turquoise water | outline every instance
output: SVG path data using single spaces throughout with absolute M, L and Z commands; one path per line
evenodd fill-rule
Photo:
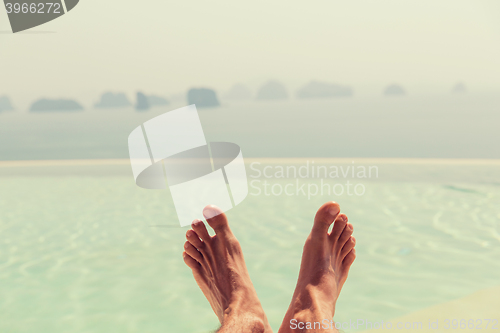
M 75 332 L 205 332 L 216 329 L 218 322 L 181 258 L 186 228 L 176 227 L 176 216 L 168 191 L 143 190 L 135 186 L 128 165 L 93 167 L 0 167 L 0 332 L 38 333 Z M 308 199 L 302 195 L 284 196 L 249 195 L 243 203 L 227 213 L 233 230 L 241 243 L 252 279 L 274 329 L 278 328 L 295 286 L 303 243 L 309 231 L 315 211 L 324 201 L 337 200 L 354 225 L 357 242 L 357 257 L 339 301 L 335 320 L 388 319 L 469 294 L 480 289 L 497 285 L 500 277 L 500 165 L 420 164 L 382 164 L 378 179 L 355 180 L 366 186 L 364 195 L 316 195 Z M 272 184 L 286 185 L 290 179 L 271 179 Z M 314 183 L 318 179 L 304 179 L 305 184 Z

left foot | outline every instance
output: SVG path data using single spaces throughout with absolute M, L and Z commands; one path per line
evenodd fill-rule
M 187 231 L 186 235 L 187 241 L 184 246 L 185 250 L 183 254 L 184 261 L 192 270 L 193 275 L 198 285 L 207 299 L 222 325 L 220 332 L 272 332 L 270 326 L 249 276 L 243 256 L 241 247 L 238 241 L 231 231 L 225 214 L 217 206 L 208 206 L 202 211 L 208 223 L 215 230 L 215 236 L 210 236 L 203 222 L 199 220 L 193 222 L 192 229 Z

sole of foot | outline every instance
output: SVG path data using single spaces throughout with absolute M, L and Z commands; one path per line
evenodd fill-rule
M 200 220 L 193 221 L 192 228 L 186 232 L 187 241 L 184 245 L 183 260 L 192 271 L 194 277 L 199 287 L 207 299 L 218 318 L 222 326 L 218 332 L 272 332 L 269 324 L 248 273 L 240 244 L 230 229 L 226 215 L 217 206 L 206 206 L 203 213 L 208 224 L 215 232 L 215 236 L 210 236 L 204 223 Z
M 317 211 L 312 229 L 305 243 L 302 258 L 298 281 L 292 300 L 279 331 L 283 333 L 288 332 L 337 332 L 331 327 L 318 329 L 313 324 L 325 320 L 332 321 L 335 311 L 335 306 L 341 290 L 348 276 L 349 270 L 356 257 L 355 248 L 356 241 L 353 235 L 353 225 L 349 223 L 346 215 L 340 213 L 340 206 L 334 202 L 327 202 Z M 332 229 L 329 233 L 329 228 L 333 224 Z

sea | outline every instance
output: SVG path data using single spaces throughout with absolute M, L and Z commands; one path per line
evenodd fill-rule
M 314 214 L 324 201 L 337 201 L 355 228 L 357 256 L 337 303 L 335 321 L 388 320 L 472 294 L 500 284 L 500 142 L 498 96 L 465 96 L 418 97 L 258 102 L 228 102 L 217 108 L 198 110 L 207 140 L 235 142 L 242 148 L 250 189 L 245 201 L 227 212 L 232 230 L 241 243 L 250 275 L 273 329 L 277 331 L 290 302 L 297 279 L 303 245 L 312 225 Z M 135 127 L 155 116 L 184 105 L 172 105 L 139 113 L 132 109 L 102 110 L 91 109 L 72 113 L 28 113 L 21 110 L 0 114 L 0 332 L 33 333 L 215 332 L 219 323 L 181 258 L 187 228 L 181 228 L 169 190 L 148 190 L 136 186 L 128 159 L 127 136 Z M 280 170 L 303 170 L 282 174 Z

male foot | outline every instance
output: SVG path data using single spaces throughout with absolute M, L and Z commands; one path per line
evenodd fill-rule
M 342 287 L 346 280 L 350 268 L 355 258 L 355 239 L 351 236 L 353 232 L 353 226 L 349 223 L 346 214 L 340 214 L 340 206 L 334 202 L 330 202 L 323 205 L 316 214 L 312 230 L 305 243 L 297 285 L 291 303 L 280 328 L 279 332 L 337 332 L 331 321 L 335 312 L 335 305 Z M 332 232 L 328 234 L 329 226 L 334 223 Z
M 250 332 L 272 332 L 248 273 L 240 245 L 230 229 L 225 215 L 217 206 L 208 206 L 202 211 L 208 223 L 215 230 L 215 236 L 210 236 L 203 222 L 199 220 L 193 222 L 192 229 L 187 231 L 186 235 L 187 241 L 184 246 L 185 250 L 183 254 L 184 261 L 192 270 L 193 275 L 198 285 L 207 299 L 222 325 L 219 332 L 243 333 Z

